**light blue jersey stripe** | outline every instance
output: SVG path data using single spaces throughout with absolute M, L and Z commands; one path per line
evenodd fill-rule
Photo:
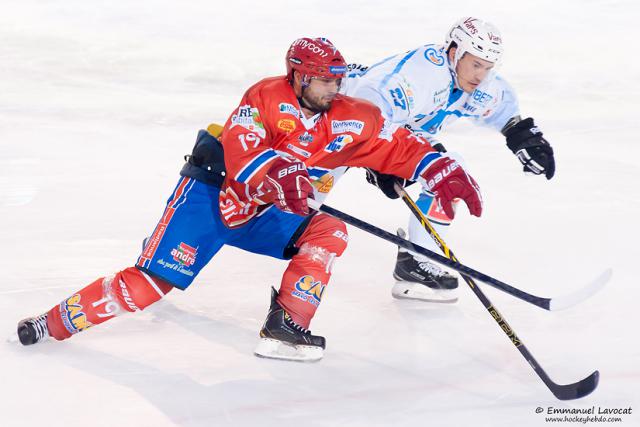
M 397 74 L 402 68 L 407 61 L 416 53 L 418 49 L 414 49 L 406 54 L 396 65 L 392 72 L 386 75 L 379 85 L 378 90 L 382 90 L 382 88 L 386 85 L 393 75 Z

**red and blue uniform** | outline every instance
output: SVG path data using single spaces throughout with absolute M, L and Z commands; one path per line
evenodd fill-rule
M 184 173 L 168 200 L 164 213 L 152 233 L 135 265 L 108 277 L 99 279 L 50 310 L 48 320 L 50 335 L 61 340 L 92 325 L 100 323 L 122 312 L 140 310 L 159 299 L 174 287 L 185 290 L 223 245 L 231 245 L 248 251 L 281 259 L 291 259 L 282 279 L 278 301 L 298 324 L 307 327 L 319 304 L 331 274 L 332 262 L 346 250 L 348 239 L 346 227 L 341 221 L 323 214 L 305 217 L 281 211 L 272 205 L 273 194 L 264 189 L 264 178 L 272 163 L 282 155 L 304 162 L 314 183 L 315 195 L 317 199 L 329 192 L 340 169 L 346 166 L 370 167 L 381 172 L 416 180 L 427 168 L 441 157 L 430 145 L 407 130 L 384 121 L 377 107 L 367 101 L 337 95 L 328 111 L 311 118 L 304 117 L 293 89 L 285 76 L 264 79 L 249 89 L 225 124 L 221 137 L 224 165 L 214 161 L 207 169 L 218 170 L 222 180 L 209 180 L 201 167 L 199 173 Z

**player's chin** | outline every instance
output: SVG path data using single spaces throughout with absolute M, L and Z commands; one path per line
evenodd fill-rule
M 318 110 L 323 111 L 328 111 L 331 107 L 333 100 L 333 98 L 332 97 L 330 101 L 324 100 L 318 103 Z
M 479 85 L 479 83 L 475 84 L 475 83 L 468 82 L 464 82 L 463 86 L 463 90 L 468 93 L 472 93 Z

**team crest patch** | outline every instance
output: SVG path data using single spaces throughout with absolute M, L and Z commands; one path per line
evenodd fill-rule
M 280 119 L 277 123 L 277 127 L 282 130 L 288 133 L 289 133 L 295 130 L 296 126 L 296 124 L 294 120 L 290 119 Z
M 326 287 L 326 284 L 321 283 L 321 281 L 315 281 L 312 275 L 307 275 L 299 278 L 294 287 L 291 295 L 318 307 Z
M 431 47 L 425 50 L 424 55 L 427 60 L 432 63 L 438 66 L 440 66 L 444 65 L 444 58 L 441 53 L 442 52 L 438 52 L 435 48 Z
M 342 150 L 345 146 L 353 141 L 353 137 L 349 135 L 338 135 L 335 139 L 330 142 L 325 148 L 325 152 L 338 152 Z

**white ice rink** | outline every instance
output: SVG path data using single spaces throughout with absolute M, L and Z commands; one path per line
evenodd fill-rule
M 42 313 L 94 279 L 134 264 L 142 240 L 156 224 L 198 130 L 213 121 L 223 122 L 249 86 L 264 77 L 283 73 L 285 48 L 301 35 L 330 37 L 350 62 L 370 63 L 428 42 L 441 42 L 448 27 L 462 15 L 475 14 L 498 25 L 507 49 L 501 72 L 518 92 L 523 114 L 533 116 L 555 149 L 558 170 L 553 180 L 525 176 L 501 135 L 460 122 L 440 136 L 449 150 L 461 152 L 483 191 L 486 209 L 480 220 L 462 211 L 447 240 L 462 262 L 520 288 L 541 296 L 562 295 L 579 287 L 610 266 L 614 277 L 604 291 L 569 311 L 547 312 L 481 285 L 549 375 L 559 383 L 573 382 L 598 369 L 602 373 L 599 389 L 580 401 L 559 402 L 550 393 L 465 284 L 458 304 L 445 306 L 391 299 L 394 246 L 350 227 L 351 245 L 338 263 L 311 330 L 328 338 L 325 359 L 314 365 L 257 359 L 252 352 L 269 303 L 269 286 L 278 284 L 286 263 L 230 249 L 220 252 L 186 293 L 177 291 L 144 312 L 114 320 L 68 340 L 27 347 L 0 341 L 0 426 L 433 426 L 548 426 L 536 408 L 633 408 L 622 422 L 593 424 L 640 426 L 639 264 L 640 150 L 638 117 L 640 57 L 637 46 L 640 5 L 632 0 L 398 2 L 380 1 L 160 1 L 0 0 L 0 337 L 8 336 L 21 318 Z M 408 211 L 401 201 L 388 201 L 354 169 L 339 184 L 327 203 L 389 230 L 406 225 Z

